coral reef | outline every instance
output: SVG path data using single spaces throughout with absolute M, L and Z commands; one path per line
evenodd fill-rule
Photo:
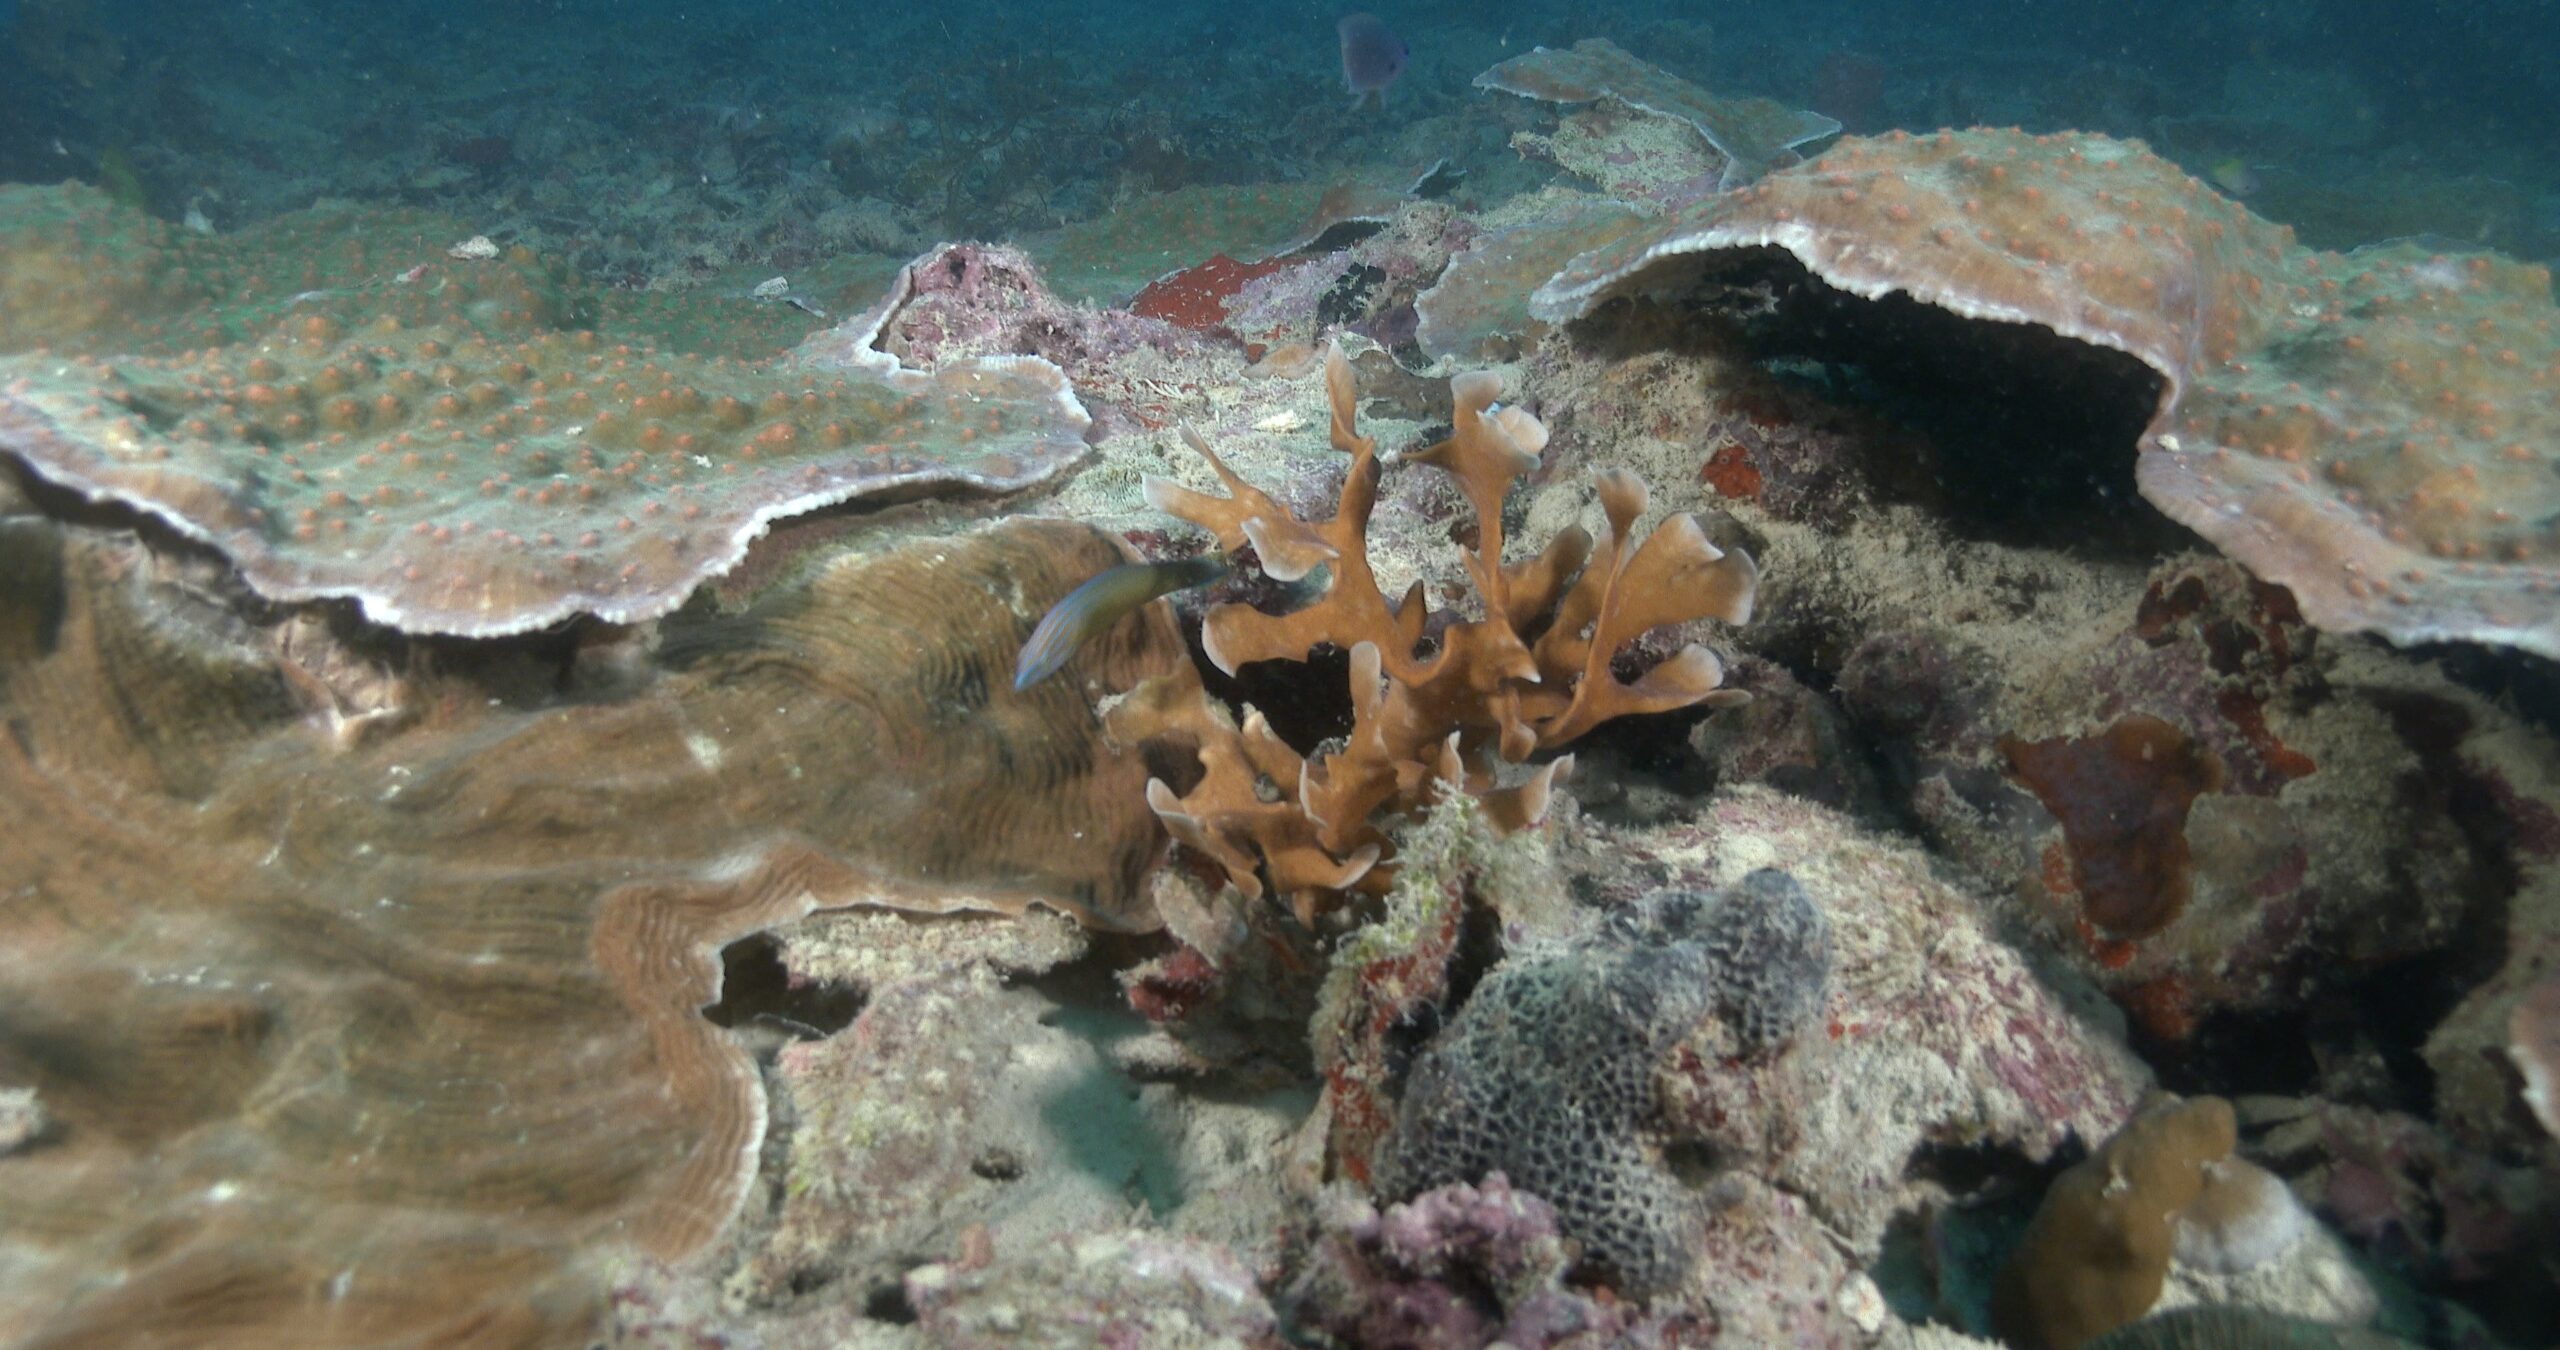
M 1405 458 L 1449 473 L 1475 513 L 1475 540 L 1463 555 L 1484 618 L 1434 617 L 1419 584 L 1392 604 L 1375 582 L 1365 536 L 1382 475 L 1373 440 L 1358 433 L 1355 379 L 1338 348 L 1326 358 L 1333 447 L 1353 455 L 1332 520 L 1310 525 L 1228 469 L 1196 432 L 1185 436 L 1227 486 L 1223 498 L 1151 479 L 1149 503 L 1211 531 L 1228 551 L 1251 546 L 1268 576 L 1292 582 L 1323 566 L 1330 574 L 1315 602 L 1276 616 L 1236 602 L 1215 606 L 1203 617 L 1203 651 L 1225 673 L 1257 660 L 1306 660 L 1321 643 L 1351 652 L 1355 727 L 1343 749 L 1304 761 L 1254 716 L 1239 731 L 1193 714 L 1206 773 L 1188 793 L 1153 783 L 1149 797 L 1178 839 L 1217 860 L 1240 890 L 1259 896 L 1258 859 L 1270 863 L 1273 886 L 1308 917 L 1327 894 L 1363 881 L 1385 852 L 1376 816 L 1418 810 L 1446 785 L 1484 797 L 1497 820 L 1513 827 L 1536 820 L 1569 759 L 1553 760 L 1517 785 L 1504 785 L 1500 772 L 1616 716 L 1735 701 L 1711 652 L 1694 645 L 1628 683 L 1610 669 L 1622 647 L 1652 629 L 1709 617 L 1734 625 L 1747 621 L 1758 576 L 1748 555 L 1717 550 L 1686 515 L 1669 519 L 1635 545 L 1630 534 L 1647 501 L 1641 480 L 1620 471 L 1601 476 L 1609 530 L 1596 545 L 1578 527 L 1558 534 L 1535 559 L 1504 562 L 1502 498 L 1510 482 L 1534 468 L 1547 433 L 1525 410 L 1497 405 L 1499 379 L 1479 373 L 1452 381 L 1454 427 L 1448 439 Z M 1265 801 L 1259 781 L 1298 785 L 1295 802 Z
M 1395 1123 L 1395 1089 L 1409 1066 L 1416 1034 L 1430 1027 L 1450 1000 L 1471 913 L 1500 915 L 1506 929 L 1527 933 L 1554 931 L 1566 906 L 1555 892 L 1550 860 L 1534 832 L 1506 831 L 1472 797 L 1453 793 L 1404 831 L 1395 881 L 1373 918 L 1337 944 L 1306 1025 L 1323 1091 L 1308 1125 L 1308 1173 L 1369 1185 L 1376 1179 L 1379 1151 Z
M 2096 1337 L 2140 1318 L 2160 1296 L 2176 1246 L 2179 1218 L 2204 1192 L 2208 1166 L 2229 1159 L 2238 1139 L 2230 1103 L 2212 1098 L 2152 1105 L 2117 1132 L 2096 1155 L 2056 1179 L 2013 1261 L 2002 1273 L 1995 1313 L 2005 1336 L 2030 1350 L 2075 1350 Z
M 2089 1341 L 2090 1350 L 2410 1350 L 2414 1343 L 2381 1333 L 2340 1326 L 2320 1320 L 2285 1316 L 2242 1307 L 2211 1307 L 2163 1312 Z
M 0 187 L 0 1199 L 0 1340 L 842 1346 L 1222 1344 L 1987 1346 L 1994 1292 L 2018 1343 L 2355 1345 L 2553 1341 L 2551 973 L 2560 950 L 2560 759 L 2551 739 L 2554 310 L 2536 257 L 2560 245 L 2553 174 L 2513 103 L 2468 127 L 2279 9 L 2210 19 L 2181 66 L 1977 41 L 1899 11 L 1810 43 L 1801 12 L 1642 15 L 1627 41 L 1546 50 L 1454 10 L 1420 28 L 1392 107 L 1345 112 L 1284 13 L 1136 24 L 953 10 L 628 8 L 542 52 L 512 24 L 280 0 L 246 39 L 204 5 L 115 26 L 88 0 L 0 1 L 0 176 L 93 172 L 108 189 Z M 1054 679 L 1006 687 L 1033 622 L 1082 579 L 1134 564 L 1211 582 L 1096 627 Z M 2109 132 L 1852 137 L 1802 166 L 1835 112 L 1869 127 L 2004 122 Z M 1736 71 L 1784 101 L 1714 96 L 1670 72 Z M 2137 1111 L 2156 1071 L 2188 1105 Z
M 1723 1020 L 1745 1054 L 1765 1053 L 1798 1031 L 1822 1001 L 1830 971 L 1829 937 L 1824 918 L 1788 875 L 1762 870 L 1715 897 L 1688 891 L 1664 891 L 1613 917 L 1600 935 L 1552 953 L 1516 953 L 1477 988 L 1452 1023 L 1415 1065 L 1378 1178 L 1382 1193 L 1401 1197 L 1502 1172 L 1555 1205 L 1563 1233 L 1617 1285 L 1642 1294 L 1677 1288 L 1694 1254 L 1699 1217 L 1677 1182 L 1644 1149 L 1640 1136 L 1658 1111 L 1653 1079 L 1657 1061 L 1709 1016 Z
M 1863 1344 L 1882 1317 L 1851 1253 L 1875 1253 L 1896 1217 L 1949 1198 L 1927 1160 L 1937 1149 L 1998 1148 L 2046 1158 L 2075 1135 L 2099 1138 L 2125 1114 L 2143 1081 L 2141 1066 L 2093 1022 L 2094 995 L 2064 978 L 2057 994 L 1990 930 L 1985 904 L 1948 886 L 1916 849 L 1864 833 L 1828 809 L 1755 787 L 1723 793 L 1696 819 L 1579 840 L 1589 825 L 1561 821 L 1553 854 L 1584 901 L 1633 906 L 1649 890 L 1631 879 L 1672 874 L 1683 888 L 1734 888 L 1761 868 L 1783 864 L 1824 917 L 1834 946 L 1830 1001 L 1780 1053 L 1749 1055 L 1734 1027 L 1708 1007 L 1712 991 L 1672 985 L 1698 1017 L 1631 1090 L 1651 1096 L 1650 1117 L 1623 1142 L 1639 1156 L 1687 1158 L 1673 1199 L 1690 1213 L 1676 1248 L 1696 1258 L 1654 1309 L 1708 1316 L 1733 1343 Z M 1406 1023 L 1444 1021 L 1443 1040 L 1502 1021 L 1484 1001 L 1511 972 L 1575 951 L 1636 961 L 1643 949 L 1591 930 L 1579 904 L 1542 922 L 1514 903 L 1516 881 L 1469 886 L 1502 908 L 1511 956 L 1475 987 L 1454 1017 L 1429 1017 L 1412 1000 L 1448 1000 L 1434 930 L 1382 924 L 1356 934 L 1326 1002 L 1374 988 L 1400 992 L 1406 1001 L 1351 1006 L 1402 1009 Z M 1511 1022 L 1523 1044 L 1555 1033 L 1548 1026 Z M 1505 1116 L 1537 1110 L 1537 1098 L 1503 1102 Z M 1424 1081 L 1419 1061 L 1403 1087 L 1409 1102 Z M 1616 989 L 1601 988 L 1599 1009 L 1622 1006 Z M 1394 979 L 1419 965 L 1432 984 Z M 1628 909 L 1628 927 L 1641 926 L 1644 909 Z M 1365 1044 L 1344 1036 L 1337 1055 Z
M 756 1239 L 725 1287 L 751 1306 L 770 1306 L 833 1283 L 858 1299 L 897 1286 L 905 1271 L 956 1249 L 965 1230 L 1011 1213 L 1007 1241 L 1041 1245 L 1111 1222 L 1126 1209 L 1125 1187 L 1162 1197 L 1170 1185 L 1146 1159 L 1148 1130 L 1126 1104 L 1111 1112 L 1100 1098 L 1107 1073 L 1092 1045 L 1040 1022 L 1042 1000 L 1024 991 L 999 989 L 996 974 L 981 963 L 896 980 L 874 988 L 860 1016 L 841 1035 L 785 1047 L 775 1062 L 776 1089 L 794 1105 L 789 1151 L 770 1232 Z
M 2170 723 L 2137 713 L 2118 720 L 2096 736 L 2025 741 L 2006 737 L 1999 746 L 2014 775 L 2033 792 L 2060 824 L 2073 873 L 2070 881 L 2088 921 L 2108 937 L 2141 938 L 2157 934 L 2183 914 L 2193 889 L 2192 863 L 2185 831 L 2190 810 L 2198 797 L 2222 790 L 2225 772 L 2220 760 Z
M 910 371 L 870 345 L 894 300 L 821 342 L 824 358 L 746 367 L 607 342 L 566 322 L 529 281 L 441 316 L 407 313 L 397 298 L 425 281 L 394 282 L 391 302 L 263 316 L 235 305 L 172 314 L 179 330 L 235 332 L 233 339 L 174 356 L 0 357 L 0 446 L 50 483 L 144 512 L 225 554 L 252 588 L 274 601 L 350 597 L 376 622 L 413 631 L 488 636 L 527 631 L 582 612 L 624 623 L 662 615 L 737 561 L 770 521 L 853 497 L 941 485 L 1000 492 L 1039 482 L 1082 453 L 1087 416 L 1057 368 L 1035 358 L 1000 356 Z M 513 282 L 536 266 L 523 254 L 497 265 Z M 90 347 L 117 351 L 114 337 L 90 327 L 79 334 Z
M 2508 1009 L 2534 977 L 2519 949 L 2539 950 L 2551 880 L 2543 822 L 2559 789 L 2517 717 L 2429 670 L 2314 633 L 2284 595 L 2223 560 L 2187 559 L 2110 582 L 2102 591 L 2014 622 L 1881 621 L 1852 640 L 1837 682 L 1848 720 L 1895 765 L 1893 791 L 1939 847 L 2024 896 L 2051 943 L 2114 992 L 2154 1044 L 2182 1044 L 2219 1011 L 2284 1007 L 2464 942 L 2470 915 L 2492 914 L 2512 934 L 2501 973 L 2447 1020 L 2436 1052 L 2448 1118 L 2513 1143 L 2512 1090 L 2493 1059 Z
M 2507 1278 L 2521 1285 L 2532 1279 L 2532 1220 L 2538 1186 L 2533 1171 L 2466 1145 L 2445 1128 L 2403 1112 L 2375 1110 L 2322 1099 L 2245 1099 L 2251 1154 L 2287 1178 L 2300 1199 L 2367 1258 L 2420 1280 L 2461 1284 Z
M 2522 1097 L 2544 1129 L 2560 1138 L 2560 975 L 2547 976 L 2514 1006 L 2509 1018 L 2509 1056 L 2524 1081 Z
M 1313 1251 L 1287 1293 L 1286 1305 L 1298 1320 L 1348 1346 L 1400 1345 L 1423 1350 L 1470 1350 L 1496 1343 L 1531 1349 L 1604 1341 L 1621 1345 L 1678 1343 L 1678 1332 L 1702 1331 L 1689 1316 L 1643 1312 L 1624 1302 L 1603 1302 L 1565 1282 L 1572 1262 L 1553 1207 L 1494 1172 L 1478 1184 L 1452 1183 L 1380 1210 L 1365 1201 L 1349 1201 L 1341 1214 L 1330 1214 Z
M 2138 360 L 2159 378 L 2158 396 L 2139 435 L 2138 478 L 2147 499 L 2293 594 L 2314 625 L 2414 641 L 2446 638 L 2508 644 L 2560 657 L 2550 597 L 2560 591 L 2560 556 L 2535 525 L 2560 497 L 2548 464 L 2560 439 L 2559 363 L 2548 269 L 2484 255 L 2448 259 L 2399 244 L 2340 255 L 2313 252 L 2138 146 L 2097 137 L 1977 131 L 1845 140 L 1820 160 L 1668 215 L 1655 228 L 1583 255 L 1535 293 L 1531 314 L 1555 322 L 1584 316 L 1609 298 L 1779 248 L 1830 288 L 1872 301 L 1898 294 L 1972 320 L 2029 325 Z
M 18 1088 L 0 1089 L 0 1156 L 14 1152 L 34 1141 L 44 1133 L 47 1123 L 43 1105 L 32 1088 Z
M 1219 1245 L 1133 1230 L 1088 1234 L 1044 1247 L 1027 1259 L 999 1265 L 994 1258 L 926 1265 L 906 1276 L 907 1295 L 917 1309 L 919 1330 L 933 1345 L 958 1350 L 997 1350 L 1008 1347 L 1213 1346 L 1223 1350 L 1275 1350 L 1289 1343 L 1253 1275 Z
M 698 1013 L 721 994 L 721 944 L 828 904 L 1072 909 L 1106 925 L 1148 926 L 1137 881 L 1161 848 L 1137 748 L 1108 745 L 1086 696 L 1063 688 L 1012 696 L 1000 676 L 1040 606 L 1122 550 L 1083 526 L 1034 522 L 827 558 L 739 613 L 690 615 L 660 627 L 646 678 L 585 670 L 579 698 L 559 699 L 560 656 L 511 647 L 410 670 L 406 723 L 335 755 L 289 694 L 276 653 L 175 560 L 157 559 L 129 537 L 14 519 L 0 535 L 12 584 L 0 609 L 0 711 L 18 732 L 0 753 L 0 808 L 17 898 L 0 910 L 0 1083 L 34 1091 L 51 1125 L 0 1162 L 0 1223 L 14 1275 L 0 1295 L 7 1339 L 309 1344 L 439 1332 L 488 1344 L 574 1337 L 596 1310 L 601 1255 L 687 1256 L 721 1236 L 749 1187 L 766 1121 L 764 1091 L 742 1044 Z M 1105 692 L 1189 668 L 1177 635 L 1159 615 L 1089 643 L 1072 670 Z
M 1412 174 L 1392 187 L 1351 182 L 1188 187 L 1133 199 L 1104 217 L 1065 228 L 1033 244 L 1031 251 L 1060 293 L 1074 300 L 1125 303 L 1165 277 L 1224 257 L 1230 265 L 1259 265 L 1310 244 L 1336 224 L 1383 219 Z
M 1495 66 L 1476 78 L 1476 86 L 1545 101 L 1572 104 L 1608 99 L 1635 109 L 1689 124 L 1724 158 L 1717 186 L 1727 190 L 1763 175 L 1791 149 L 1839 132 L 1840 122 L 1821 114 L 1796 110 L 1765 98 L 1714 95 L 1636 58 L 1606 39 L 1593 37 L 1561 51 L 1541 47 Z
M 2443 1126 L 2474 1146 L 2511 1154 L 2537 1148 L 2532 1102 L 2518 1111 L 2520 1081 L 2504 1048 L 2529 1043 L 2522 1033 L 2551 1001 L 2545 987 L 2560 949 L 2560 759 L 2548 742 L 2525 733 L 2506 709 L 2487 699 L 2414 680 L 2397 725 L 2450 794 L 2444 808 L 2485 843 L 2472 856 L 2491 880 L 2483 889 L 2492 899 L 2487 921 L 2498 945 L 2495 970 L 2470 988 L 2429 1034 L 2423 1054 L 2437 1081 L 2434 1116 Z
M 2153 1101 L 2124 1125 L 2093 1156 L 2056 1178 L 1996 1286 L 1994 1319 L 2015 1345 L 2062 1347 L 2113 1343 L 2108 1334 L 2162 1311 L 2198 1305 L 2308 1318 L 2341 1329 L 2370 1325 L 2382 1310 L 2381 1298 L 2354 1258 L 2275 1174 L 2237 1155 L 2236 1116 L 2228 1103 L 2216 1098 Z
M 1867 832 L 1831 809 L 1756 785 L 1722 790 L 1694 816 L 1565 847 L 1569 867 L 1593 869 L 1581 887 L 1634 900 L 1638 876 L 1665 871 L 1688 887 L 1730 887 L 1763 868 L 1783 867 L 1825 917 L 1833 949 L 1830 1001 L 1785 1054 L 1751 1057 L 1720 1018 L 1703 1022 L 1662 1065 L 1660 1135 L 1717 1160 L 1720 1181 L 1748 1173 L 1799 1197 L 1856 1250 L 1875 1250 L 1895 1216 L 1944 1201 L 1947 1192 L 1925 1161 L 1938 1148 L 1997 1147 L 2034 1160 L 2048 1158 L 2073 1138 L 2102 1138 L 2128 1113 L 2148 1074 L 2108 1031 L 2105 1005 L 2085 984 L 2027 960 L 1997 934 L 1993 906 L 1935 874 L 1929 857 L 1906 842 Z
M 1418 298 L 1416 340 L 1423 353 L 1434 359 L 1481 360 L 1499 356 L 1506 345 L 1535 331 L 1526 307 L 1530 293 L 1578 254 L 1644 228 L 1647 217 L 1614 198 L 1575 195 L 1555 200 L 1533 199 L 1514 223 L 1493 223 L 1463 251 L 1453 256 L 1434 284 Z
M 1058 296 L 1028 254 L 1006 246 L 964 243 L 937 246 L 900 267 L 872 311 L 875 323 L 844 326 L 808 341 L 799 354 L 814 365 L 863 364 L 885 353 L 907 368 L 931 370 L 1033 359 L 1054 366 L 1070 380 L 1076 400 L 1109 415 L 1126 412 L 1149 426 L 1169 421 L 1167 374 L 1194 371 L 1210 357 L 1212 345 L 1200 336 L 1146 314 L 1069 304 Z

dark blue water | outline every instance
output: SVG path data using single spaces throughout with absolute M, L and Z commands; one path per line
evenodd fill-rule
M 2560 17 L 2535 0 L 2466 4 L 1949 3 L 1726 6 L 1422 3 L 1380 8 L 1413 57 L 1381 107 L 1349 108 L 1334 39 L 1341 8 L 1315 5 L 963 3 L 911 6 L 806 3 L 175 3 L 170 0 L 0 0 L 0 181 L 99 180 L 174 221 L 191 205 L 222 230 L 332 197 L 443 209 L 632 283 L 849 249 L 896 252 L 955 235 L 1008 235 L 1096 216 L 1127 195 L 1201 184 L 1306 181 L 1444 154 L 1501 182 L 1518 107 L 1469 86 L 1478 71 L 1527 47 L 1601 36 L 1706 87 L 1826 108 L 1858 131 L 1986 123 L 2140 136 L 2323 244 L 2423 233 L 2535 257 L 2560 253 Z

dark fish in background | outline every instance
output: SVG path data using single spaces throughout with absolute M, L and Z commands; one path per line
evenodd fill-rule
M 1078 586 L 1046 613 L 1020 652 L 1013 687 L 1020 691 L 1061 670 L 1085 642 L 1158 597 L 1223 578 L 1231 570 L 1228 562 L 1214 556 L 1174 561 L 1123 564 L 1109 568 Z
M 2224 194 L 2234 199 L 2244 199 L 2255 194 L 2263 184 L 2254 166 L 2239 157 L 2230 157 L 2217 162 L 2209 168 L 2205 176 L 2210 183 Z
M 1404 72 L 1410 58 L 1410 47 L 1373 14 L 1362 12 L 1343 17 L 1337 24 L 1344 77 L 1355 109 L 1374 92 L 1383 107 L 1387 88 Z

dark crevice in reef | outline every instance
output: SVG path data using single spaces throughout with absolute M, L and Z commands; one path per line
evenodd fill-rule
M 1959 535 L 2027 547 L 2065 547 L 2080 555 L 2142 557 L 2193 546 L 2192 537 L 2140 499 L 2133 477 L 2137 442 L 2164 388 L 2159 374 L 2129 355 L 2060 336 L 2038 325 L 1971 320 L 1898 292 L 1871 301 L 1823 283 L 1783 249 L 1758 247 L 1699 255 L 1683 277 L 1656 288 L 1679 324 L 1701 338 L 1748 353 L 1776 378 L 1834 404 L 1857 406 L 1915 434 L 1925 452 L 1907 461 L 1908 442 L 1891 447 L 1896 460 L 1867 466 L 1878 488 L 1939 513 Z
M 2170 1042 L 2135 1031 L 2135 1050 L 2157 1069 L 2162 1087 L 2180 1094 L 2314 1096 L 2344 1104 L 2424 1115 L 2432 1113 L 2436 1080 L 2422 1053 L 2429 1035 L 2477 981 L 2465 972 L 2466 954 L 2442 950 L 2389 963 L 2341 984 L 2313 991 L 2282 1012 L 2226 1011 L 2206 1018 L 2185 1040 Z
M 1987 1143 L 1923 1142 L 1905 1161 L 1905 1177 L 1924 1186 L 1934 1186 L 1945 1197 L 1900 1211 L 1888 1224 L 1877 1259 L 1869 1271 L 1890 1306 L 1912 1323 L 1934 1321 L 1980 1332 L 1978 1302 L 1991 1276 L 2018 1244 L 2053 1178 L 2088 1155 L 2084 1143 L 2069 1139 L 2040 1165 L 2011 1148 Z
M 1996 1144 L 1923 1142 L 1906 1158 L 1904 1174 L 1908 1180 L 1935 1184 L 1952 1197 L 1963 1199 L 1992 1196 L 2016 1191 L 2039 1195 L 2051 1178 L 2078 1158 L 2058 1156 L 2039 1166 L 2012 1148 Z M 2066 1147 L 2060 1154 L 2080 1152 Z
M 2515 649 L 2456 643 L 2414 645 L 2407 652 L 2414 661 L 2436 663 L 2450 679 L 2485 698 L 2511 708 L 2536 730 L 2546 735 L 2560 736 L 2560 661 Z
M 1315 650 L 1306 662 L 1272 661 L 1246 663 L 1230 678 L 1201 658 L 1204 683 L 1211 694 L 1234 708 L 1251 707 L 1262 712 L 1275 734 L 1303 756 L 1312 754 L 1321 744 L 1348 736 L 1354 721 L 1349 692 L 1349 655 L 1328 644 Z M 1283 786 L 1294 793 L 1295 783 Z
M 903 1284 L 899 1282 L 888 1282 L 867 1291 L 863 1311 L 865 1317 L 872 1321 L 896 1325 L 914 1325 L 919 1319 L 918 1313 L 909 1299 Z
M 2157 1070 L 2162 1088 L 2184 1095 L 2217 1094 L 2237 1090 L 2258 1094 L 2297 1096 L 2315 1090 L 2320 1066 L 2313 1054 L 2304 1015 L 2294 1010 L 2281 1012 L 2224 1011 L 2205 1017 L 2183 1040 L 2169 1041 L 2145 1033 L 2138 1018 L 2129 1027 L 2136 1051 Z
M 843 985 L 811 981 L 794 984 L 781 959 L 781 943 L 769 934 L 756 933 L 731 943 L 722 949 L 723 978 L 721 999 L 702 1008 L 703 1015 L 715 1025 L 732 1029 L 759 1027 L 782 1031 L 797 1040 L 820 1040 L 850 1025 L 865 1003 L 860 991 Z

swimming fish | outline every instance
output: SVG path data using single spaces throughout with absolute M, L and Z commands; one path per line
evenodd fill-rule
M 1061 670 L 1083 644 L 1157 597 L 1222 579 L 1232 570 L 1224 559 L 1210 556 L 1176 561 L 1129 563 L 1108 568 L 1077 586 L 1044 615 L 1021 650 L 1014 679 L 1014 690 L 1021 691 Z
M 1344 77 L 1355 109 L 1374 93 L 1383 108 L 1387 89 L 1404 72 L 1410 58 L 1410 48 L 1375 15 L 1360 11 L 1344 17 L 1337 24 Z
M 2236 156 L 2217 162 L 2208 169 L 2206 178 L 2217 188 L 2227 195 L 2236 199 L 2249 197 L 2261 187 L 2261 180 L 2251 165 Z

